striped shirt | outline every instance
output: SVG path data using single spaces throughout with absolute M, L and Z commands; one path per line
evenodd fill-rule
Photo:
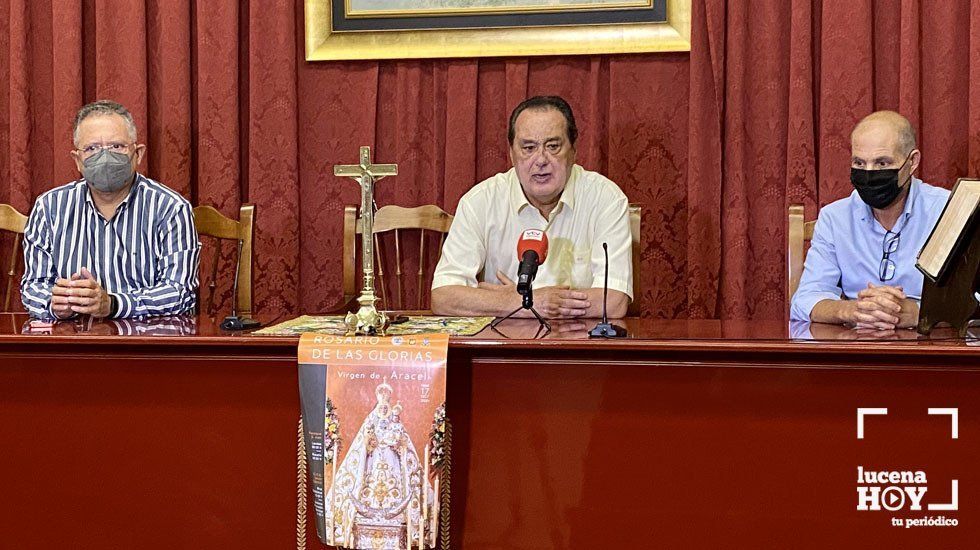
M 106 220 L 96 208 L 84 178 L 49 191 L 38 198 L 29 217 L 23 240 L 25 271 L 21 284 L 22 301 L 29 313 L 36 317 L 53 317 L 51 306 L 51 290 L 57 278 L 68 278 L 86 266 L 107 293 L 116 298 L 118 307 L 114 317 L 121 318 L 190 313 L 196 308 L 200 246 L 189 202 L 176 192 L 153 180 L 137 174 L 135 183 L 111 220 Z

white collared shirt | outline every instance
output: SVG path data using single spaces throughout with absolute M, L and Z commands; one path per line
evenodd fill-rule
M 602 242 L 607 243 L 609 252 L 609 288 L 623 292 L 632 298 L 631 241 L 627 198 L 614 182 L 599 174 L 574 165 L 558 204 L 547 219 L 526 198 L 514 169 L 494 176 L 476 185 L 461 198 L 433 278 L 432 289 L 453 285 L 476 287 L 480 281 L 499 283 L 496 273 L 498 269 L 515 281 L 520 260 L 517 256 L 517 242 L 525 229 L 541 229 L 547 233 L 549 244 L 546 262 L 538 269 L 534 287 L 565 286 L 581 289 L 602 288 L 605 264 Z

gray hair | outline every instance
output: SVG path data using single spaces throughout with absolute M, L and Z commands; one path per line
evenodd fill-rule
M 109 100 L 98 100 L 82 107 L 77 114 L 75 118 L 73 130 L 73 141 L 76 147 L 80 145 L 78 141 L 79 126 L 86 119 L 93 116 L 117 115 L 123 118 L 126 124 L 130 140 L 135 142 L 137 138 L 137 129 L 132 115 L 123 105 L 117 102 Z
M 916 140 L 916 133 L 914 127 L 906 120 L 907 124 L 903 125 L 900 129 L 899 134 L 899 145 L 902 149 L 902 151 L 906 156 L 917 147 Z

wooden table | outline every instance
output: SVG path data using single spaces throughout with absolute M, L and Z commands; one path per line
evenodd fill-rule
M 489 331 L 450 341 L 448 413 L 454 425 L 453 547 L 468 549 L 623 548 L 853 548 L 891 544 L 901 548 L 967 548 L 975 544 L 980 518 L 980 442 L 980 349 L 939 330 L 925 340 L 906 330 L 879 340 L 839 327 L 798 327 L 791 333 L 813 339 L 794 340 L 783 323 L 627 320 L 628 340 L 588 341 L 582 324 L 557 323 L 548 338 L 529 340 L 534 328 L 527 320 L 502 323 L 506 339 Z M 295 544 L 297 386 L 294 338 L 222 334 L 209 318 L 57 325 L 52 334 L 22 334 L 26 316 L 0 314 L 0 548 L 293 548 Z M 870 470 L 924 470 L 929 485 L 921 511 L 857 511 L 857 466 Z M 927 516 L 955 518 L 958 527 L 891 527 L 892 520 Z M 888 415 L 867 417 L 865 439 L 855 437 L 858 407 L 888 408 Z M 925 504 L 949 502 L 952 478 L 958 480 L 959 511 L 926 511 Z M 958 439 L 951 439 L 951 417 L 927 414 L 935 407 L 958 408 Z

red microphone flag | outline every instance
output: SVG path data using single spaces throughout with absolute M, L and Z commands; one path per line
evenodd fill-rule
M 538 255 L 539 260 L 538 265 L 543 264 L 546 260 L 548 249 L 548 238 L 544 231 L 535 229 L 528 229 L 523 232 L 520 237 L 517 244 L 517 255 L 518 259 L 522 259 L 525 252 L 529 250 L 535 251 Z

